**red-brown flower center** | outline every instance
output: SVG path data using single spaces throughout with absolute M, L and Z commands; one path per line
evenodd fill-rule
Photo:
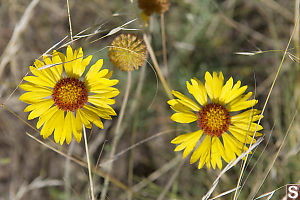
M 219 104 L 213 103 L 212 103 L 205 105 L 198 113 L 198 118 L 197 122 L 199 127 L 203 130 L 205 134 L 218 137 L 228 130 L 231 120 L 230 115 L 227 109 L 223 106 Z
M 66 111 L 74 111 L 82 107 L 87 103 L 88 99 L 88 92 L 83 82 L 75 78 L 64 78 L 62 79 L 56 83 L 55 88 L 54 86 L 52 97 L 56 106 L 60 109 Z

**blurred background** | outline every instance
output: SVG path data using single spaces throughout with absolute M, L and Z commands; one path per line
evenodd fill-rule
M 23 93 L 18 86 L 28 71 L 30 65 L 54 45 L 62 41 L 55 49 L 65 53 L 65 48 L 58 48 L 70 40 L 70 34 L 66 0 L 0 0 L 0 191 L 0 199 L 46 199 L 89 199 L 89 183 L 87 167 L 80 165 L 80 161 L 86 162 L 84 145 L 83 141 L 79 144 L 74 141 L 70 144 L 61 146 L 53 142 L 53 135 L 44 141 L 29 125 L 36 126 L 36 120 L 27 121 L 28 113 L 23 112 L 26 105 L 17 98 Z M 170 88 L 188 95 L 185 82 L 195 77 L 203 81 L 205 72 L 222 71 L 226 79 L 232 76 L 235 82 L 240 79 L 244 85 L 248 85 L 248 91 L 254 91 L 259 103 L 255 108 L 262 109 L 292 33 L 299 17 L 299 0 L 171 0 L 169 9 L 164 15 L 164 23 L 168 63 L 168 74 L 167 81 Z M 173 112 L 166 103 L 168 98 L 152 66 L 152 60 L 148 58 L 148 63 L 132 74 L 132 85 L 124 119 L 121 128 L 122 136 L 118 144 L 113 163 L 106 199 L 177 199 L 192 200 L 202 198 L 212 186 L 221 170 L 197 169 L 197 164 L 189 165 L 189 157 L 182 161 L 182 152 L 173 152 L 175 146 L 169 142 L 178 135 L 194 129 L 190 126 L 181 126 L 169 119 Z M 270 97 L 262 120 L 264 140 L 249 158 L 247 167 L 241 180 L 242 187 L 237 199 L 253 199 L 271 191 L 276 191 L 271 199 L 285 199 L 285 184 L 300 182 L 299 150 L 300 146 L 300 118 L 297 114 L 299 102 L 300 84 L 300 60 L 299 25 L 297 25 L 276 83 Z M 148 28 L 146 27 L 136 0 L 69 0 L 73 35 L 81 36 L 72 44 L 73 48 L 83 47 L 85 55 L 93 55 L 92 63 L 103 57 L 105 67 L 114 71 L 113 78 L 121 80 L 117 86 L 121 92 L 114 107 L 119 114 L 127 81 L 127 73 L 117 69 L 109 62 L 107 46 L 118 33 L 134 33 L 141 37 L 146 33 L 151 39 L 151 44 L 159 64 L 164 73 L 161 28 L 161 15 L 155 13 L 151 15 Z M 95 127 L 87 133 L 91 159 L 97 170 L 93 175 L 96 199 L 100 199 L 107 173 L 107 164 L 113 162 L 109 158 L 117 117 L 110 121 L 104 121 L 104 131 Z M 211 197 L 217 196 L 236 187 L 241 170 L 241 162 L 223 176 Z M 130 21 L 125 30 L 108 37 L 102 38 L 112 30 Z M 68 156 L 63 156 L 28 136 L 27 132 Z M 234 193 L 230 193 L 218 199 L 232 199 Z

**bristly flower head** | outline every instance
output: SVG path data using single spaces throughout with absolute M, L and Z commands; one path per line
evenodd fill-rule
M 224 84 L 224 78 L 221 72 L 218 77 L 217 72 L 213 72 L 213 76 L 208 72 L 205 73 L 205 86 L 196 78 L 191 79 L 191 84 L 187 81 L 187 88 L 189 92 L 196 100 L 197 102 L 176 91 L 171 92 L 178 99 L 169 100 L 168 103 L 176 113 L 172 115 L 171 119 L 176 122 L 181 123 L 188 123 L 197 122 L 197 131 L 180 135 L 170 142 L 174 144 L 179 144 L 174 151 L 180 151 L 184 149 L 183 158 L 186 157 L 193 151 L 190 161 L 191 164 L 199 160 L 198 169 L 202 168 L 205 163 L 208 169 L 212 166 L 215 170 L 216 164 L 220 170 L 222 167 L 222 158 L 228 163 L 249 149 L 246 145 L 256 142 L 253 136 L 261 136 L 261 133 L 255 132 L 257 125 L 256 121 L 260 118 L 260 111 L 252 108 L 258 101 L 254 99 L 248 100 L 252 96 L 252 92 L 245 93 L 247 86 L 241 86 L 240 80 L 234 85 L 232 77 Z M 201 142 L 198 147 L 194 149 L 202 136 Z M 264 129 L 259 125 L 257 131 Z
M 137 71 L 138 67 L 143 65 L 146 59 L 146 55 L 147 51 L 144 41 L 138 38 L 133 34 L 122 34 L 114 38 L 114 39 L 110 45 L 109 50 L 109 58 L 113 65 L 119 68 L 124 71 L 133 71 L 134 67 Z
M 138 4 L 139 8 L 143 10 L 143 13 L 149 16 L 153 13 L 155 12 L 159 14 L 161 14 L 165 12 L 169 9 L 170 4 L 169 0 L 138 0 Z
M 34 66 L 30 66 L 30 70 L 34 76 L 28 76 L 24 77 L 25 82 L 20 87 L 27 92 L 20 96 L 20 100 L 31 105 L 27 106 L 24 111 L 29 113 L 28 120 L 38 118 L 37 127 L 38 129 L 42 127 L 40 134 L 45 138 L 50 136 L 54 131 L 54 138 L 55 142 L 62 144 L 66 141 L 69 145 L 72 139 L 72 133 L 77 142 L 81 141 L 83 125 L 88 128 L 92 127 L 91 122 L 100 128 L 103 128 L 103 124 L 100 118 L 109 119 L 117 113 L 109 106 L 115 103 L 114 97 L 119 94 L 119 90 L 111 86 L 118 84 L 118 80 L 110 80 L 112 73 L 107 69 L 101 69 L 103 63 L 102 59 L 98 60 L 95 64 L 90 67 L 88 72 L 84 75 L 84 71 L 92 58 L 92 56 L 83 59 L 83 52 L 81 48 L 73 52 L 72 47 L 67 46 L 66 56 L 59 52 L 53 50 L 52 59 L 47 56 L 43 56 L 43 62 L 37 59 L 34 63 Z

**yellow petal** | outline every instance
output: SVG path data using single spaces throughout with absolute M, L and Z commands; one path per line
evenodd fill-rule
M 31 104 L 39 102 L 45 98 L 51 96 L 52 94 L 53 93 L 45 90 L 44 91 L 34 92 L 27 92 L 20 96 L 19 99 L 20 100 L 26 103 Z
M 32 104 L 34 105 L 33 108 L 29 108 L 29 109 L 33 109 L 29 115 L 28 118 L 28 120 L 31 120 L 37 117 L 38 117 L 44 113 L 48 110 L 49 110 L 50 107 L 54 105 L 54 101 L 52 99 L 48 99 L 50 100 L 43 101 L 36 104 Z
M 73 119 L 75 120 L 72 120 L 73 135 L 75 139 L 78 143 L 80 143 L 82 135 L 83 123 L 81 120 L 81 119 L 77 114 L 75 118 Z
M 69 111 L 67 111 L 67 113 L 65 117 L 64 124 L 60 140 L 60 142 L 61 146 L 64 142 L 66 140 L 68 144 L 69 144 L 72 138 L 72 128 L 71 115 L 73 115 L 73 113 Z
M 178 136 L 178 137 L 171 141 L 171 143 L 177 143 L 178 141 L 182 141 L 181 144 L 176 147 L 174 151 L 180 151 L 184 149 L 185 149 L 183 153 L 183 158 L 184 158 L 189 155 L 194 148 L 197 143 L 202 135 L 203 133 L 203 131 L 201 130 L 200 130 L 193 132 Z
M 38 122 L 37 123 L 37 129 L 39 129 L 44 123 L 52 118 L 56 118 L 54 117 L 53 117 L 56 112 L 58 112 L 58 110 L 59 110 L 57 106 L 54 106 L 52 107 L 41 115 L 39 118 Z
M 204 86 L 198 79 L 194 78 L 195 79 L 191 79 L 191 81 L 192 85 L 190 85 L 188 81 L 186 82 L 189 93 L 193 95 L 200 105 L 204 105 L 207 104 L 207 94 L 206 90 Z
M 80 122 L 81 121 L 84 123 L 85 127 L 91 129 L 92 127 L 92 126 L 89 120 L 83 115 L 82 110 L 83 109 L 78 109 L 80 110 L 77 110 L 76 114 L 76 118 L 79 117 L 80 118 Z M 78 118 L 77 120 L 79 120 Z
M 260 117 L 260 115 L 258 115 L 262 112 L 261 111 L 256 109 L 252 109 L 248 110 L 239 114 L 235 115 L 231 117 L 231 122 L 237 122 L 241 121 L 246 123 L 257 121 Z
M 220 72 L 219 77 L 218 77 L 216 72 L 213 72 L 213 84 L 214 94 L 213 92 L 214 96 L 214 99 L 219 99 L 221 94 L 221 92 L 224 82 L 224 78 L 222 72 Z
M 66 59 L 64 64 L 64 68 L 68 77 L 73 77 L 73 67 L 75 63 L 75 58 L 73 56 L 73 52 L 71 47 L 70 44 L 67 48 L 66 55 Z
M 181 123 L 190 123 L 196 121 L 198 118 L 199 117 L 195 114 L 191 112 L 187 113 L 185 113 L 179 112 L 181 113 L 176 113 L 171 116 L 171 119 L 176 122 Z
M 51 103 L 52 103 L 53 106 L 54 105 L 54 101 L 51 99 L 43 99 L 38 102 L 33 104 L 32 104 L 28 106 L 24 109 L 24 112 L 29 112 L 36 109 L 40 109 L 40 107 L 46 105 L 46 106 Z M 51 107 L 51 105 L 49 106 Z
M 50 118 L 49 120 L 45 122 L 41 130 L 40 135 L 42 135 L 44 139 L 49 137 L 52 133 L 55 127 L 55 120 L 54 118 Z
M 216 163 L 221 170 L 222 166 L 221 156 L 225 155 L 224 154 L 224 148 L 220 141 L 218 137 L 214 136 L 213 138 L 212 136 L 211 154 L 211 164 L 214 170 L 216 165 Z
M 254 106 L 258 101 L 254 99 L 250 100 L 247 100 L 252 96 L 252 92 L 250 92 L 245 95 L 240 97 L 239 97 L 232 101 L 227 105 L 227 109 L 231 112 L 233 112 L 243 110 Z
M 170 142 L 173 144 L 177 144 L 182 143 L 196 136 L 199 136 L 199 138 L 202 136 L 203 132 L 203 130 L 199 130 L 194 132 L 183 134 L 178 136 Z
M 102 98 L 95 98 L 95 96 L 89 96 L 88 101 L 90 103 L 95 105 L 96 106 L 103 107 L 107 108 L 105 107 L 111 107 L 108 105 L 112 105 L 115 104 L 115 99 L 110 99 L 106 98 L 108 99 Z
M 28 82 L 26 82 L 24 83 L 19 86 L 22 90 L 29 91 L 39 92 L 41 91 L 43 92 L 44 90 L 52 92 L 52 89 L 48 87 L 45 87 L 39 86 L 35 84 Z
M 229 163 L 231 161 L 237 158 L 236 157 L 236 156 L 233 150 L 232 145 L 230 142 L 229 138 L 228 140 L 228 135 L 229 134 L 225 133 L 223 135 L 222 133 L 222 137 L 224 146 L 224 151 L 225 155 L 224 160 Z
M 62 77 L 63 67 L 62 62 L 63 64 L 64 60 L 62 60 L 62 56 L 64 59 L 64 55 L 61 56 L 59 52 L 55 51 L 53 51 L 52 58 L 53 65 L 54 64 L 58 64 L 50 68 L 52 71 L 53 75 L 55 78 L 56 82 L 58 82 Z
M 87 74 L 86 73 L 86 78 L 88 81 L 91 77 L 92 78 L 93 75 L 98 73 L 102 67 L 103 65 L 103 59 L 99 59 L 95 64 L 91 66 Z
M 82 66 L 83 58 L 83 53 L 82 48 L 79 48 L 74 56 L 76 58 L 75 62 L 75 66 L 73 68 L 73 73 L 77 75 L 79 78 L 82 75 L 85 69 L 86 65 L 83 65 Z M 89 59 L 92 57 L 88 58 Z M 84 63 L 86 64 L 86 62 Z
M 85 118 L 93 123 L 98 127 L 102 129 L 103 129 L 103 124 L 102 122 L 96 113 L 92 111 L 85 105 L 83 108 L 85 109 L 81 110 L 81 113 L 84 118 L 85 116 Z
M 230 79 L 226 82 L 221 91 L 221 94 L 219 99 L 221 103 L 222 102 L 224 105 L 225 103 L 225 99 L 228 99 L 230 95 L 232 86 L 233 86 L 233 79 L 231 76 Z
M 247 87 L 247 86 L 240 87 L 241 85 L 241 81 L 238 81 L 232 88 L 233 83 L 233 79 L 231 77 L 226 83 L 222 89 L 222 93 L 220 99 L 224 104 L 227 104 L 239 97 L 246 91 Z
M 236 131 L 239 130 L 232 127 L 234 126 L 230 126 L 228 130 L 233 136 L 241 142 L 245 144 L 250 144 L 252 140 L 252 136 L 251 138 L 249 134 L 243 134 L 243 132 Z M 256 141 L 254 138 L 252 144 L 256 142 Z
M 53 64 L 49 58 L 47 57 L 50 61 L 45 65 L 45 63 L 44 63 L 39 60 L 35 60 L 34 65 L 37 67 L 34 67 L 30 66 L 30 69 L 33 74 L 46 81 L 47 82 L 56 84 L 55 83 L 55 77 L 54 77 L 52 72 L 50 68 Z M 45 66 L 48 65 L 50 66 Z
M 55 84 L 55 82 L 51 82 L 49 79 L 45 78 L 43 79 L 39 77 L 33 76 L 26 76 L 23 78 L 24 80 L 36 85 L 41 86 L 54 88 Z
M 56 121 L 59 119 L 59 115 L 61 111 L 57 109 L 56 110 L 54 109 L 55 112 L 51 116 L 53 117 L 49 117 L 48 120 L 46 120 L 43 127 L 41 131 L 41 136 L 42 134 L 43 138 L 47 138 L 52 134 L 53 130 L 59 126 L 60 121 Z
M 173 99 L 171 100 L 170 100 L 167 102 L 174 111 L 179 112 L 187 112 L 187 113 L 191 111 L 191 109 L 178 101 L 177 99 Z
M 257 126 L 257 123 L 247 123 L 235 121 L 236 122 L 231 123 L 241 129 L 251 132 L 254 132 L 256 129 L 257 127 L 257 131 L 259 131 L 263 129 L 264 128 L 260 125 Z
M 99 94 L 99 95 L 112 92 L 119 92 L 118 89 L 117 89 L 113 87 L 103 87 L 103 89 L 99 90 L 93 90 L 89 89 L 89 92 L 92 93 Z
M 209 97 L 211 98 L 209 99 L 213 99 L 214 98 L 213 91 L 214 93 L 213 86 L 213 79 L 210 73 L 208 72 L 206 72 L 205 75 L 205 87 Z
M 198 111 L 200 110 L 200 106 L 197 104 L 192 100 L 179 92 L 173 90 L 172 93 L 175 97 L 177 97 L 179 102 L 188 107 L 192 110 L 194 111 Z
M 62 134 L 63 130 L 63 127 L 65 123 L 64 112 L 62 110 L 58 110 L 58 112 L 56 114 L 56 125 L 54 133 L 54 139 L 56 143 L 59 143 L 61 137 L 63 133 Z
M 205 83 L 205 87 L 207 92 L 209 96 L 213 103 L 214 102 L 218 102 L 220 97 L 222 88 L 223 88 L 224 78 L 222 72 L 220 72 L 219 77 L 218 77 L 216 72 L 213 72 L 213 78 L 209 72 L 206 72 L 205 77 L 206 82 Z
M 100 78 L 98 77 L 97 79 L 91 80 L 90 79 L 86 81 L 87 85 L 87 87 L 91 89 L 92 90 L 100 90 L 104 88 L 104 87 L 108 87 L 116 85 L 119 81 L 120 80 L 112 79 Z
M 106 99 L 115 97 L 120 93 L 119 90 L 115 89 L 117 90 L 113 90 L 109 92 L 105 92 L 100 94 L 98 93 L 99 94 L 90 95 L 89 98 L 100 99 Z
M 203 155 L 205 155 L 210 148 L 211 142 L 211 136 L 207 135 L 204 138 L 204 139 L 201 143 L 193 153 L 191 157 L 190 162 L 192 164 L 196 162 L 196 161 L 200 159 L 199 158 L 203 157 Z M 205 162 L 205 157 L 204 160 L 201 160 Z M 203 163 L 202 167 L 204 165 Z M 199 164 L 200 166 L 200 163 Z

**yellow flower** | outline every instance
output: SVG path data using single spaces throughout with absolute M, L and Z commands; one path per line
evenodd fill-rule
M 177 91 L 172 91 L 172 94 L 178 99 L 169 100 L 168 103 L 176 113 L 171 116 L 172 120 L 179 123 L 188 123 L 197 122 L 197 126 L 199 130 L 181 135 L 172 140 L 171 143 L 178 144 L 174 151 L 180 151 L 184 149 L 183 158 L 187 157 L 193 150 L 190 161 L 191 165 L 199 160 L 198 169 L 202 168 L 205 163 L 209 170 L 211 166 L 215 169 L 216 164 L 220 170 L 222 167 L 222 158 L 228 163 L 249 149 L 246 145 L 251 143 L 257 125 L 256 121 L 260 118 L 260 111 L 252 108 L 258 101 L 254 99 L 248 100 L 252 96 L 252 92 L 245 93 L 247 86 L 241 86 L 241 80 L 234 84 L 232 77 L 224 84 L 224 78 L 222 72 L 218 76 L 216 72 L 213 72 L 213 76 L 208 72 L 205 73 L 205 86 L 196 78 L 191 79 L 191 83 L 187 82 L 187 88 L 189 92 L 196 100 L 196 102 Z M 264 129 L 259 124 L 257 131 Z M 261 133 L 256 132 L 254 136 L 261 136 Z M 195 150 L 195 148 L 201 137 L 201 142 Z M 253 143 L 257 141 L 254 138 Z
M 92 127 L 91 122 L 100 128 L 103 128 L 103 124 L 100 118 L 109 119 L 117 113 L 109 106 L 115 103 L 114 97 L 119 94 L 118 89 L 111 87 L 118 83 L 118 80 L 110 80 L 112 73 L 107 69 L 101 69 L 103 63 L 102 59 L 98 60 L 95 64 L 90 67 L 87 73 L 84 73 L 87 66 L 92 58 L 92 56 L 83 59 L 83 52 L 81 48 L 73 52 L 71 47 L 67 46 L 66 56 L 59 52 L 53 50 L 52 59 L 43 55 L 43 62 L 37 59 L 34 63 L 34 66 L 30 66 L 30 70 L 34 76 L 28 76 L 24 77 L 25 82 L 20 87 L 27 92 L 20 96 L 20 100 L 30 105 L 25 108 L 24 112 L 30 112 L 28 119 L 38 118 L 37 127 L 38 129 L 42 127 L 40 134 L 45 138 L 50 136 L 54 131 L 54 139 L 56 143 L 60 142 L 61 146 L 65 141 L 69 144 L 72 139 L 72 133 L 77 142 L 81 142 L 83 124 L 88 128 Z

